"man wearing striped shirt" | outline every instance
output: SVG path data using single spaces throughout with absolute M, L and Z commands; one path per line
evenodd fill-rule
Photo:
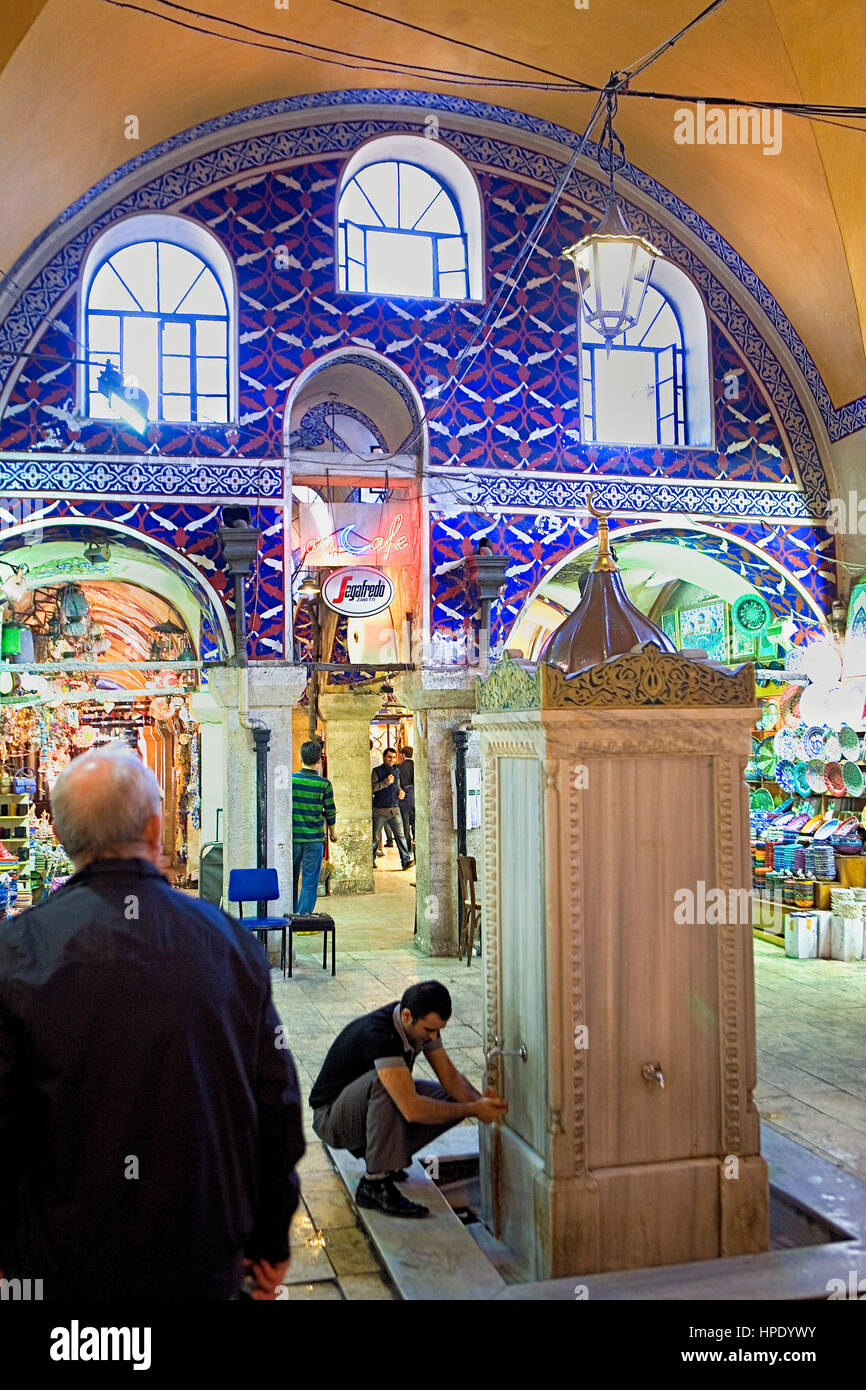
M 317 741 L 306 741 L 301 746 L 302 769 L 292 775 L 293 852 L 293 912 L 300 914 L 314 913 L 323 856 L 325 827 L 331 841 L 336 842 L 337 834 L 335 830 L 336 812 L 331 782 L 318 771 L 322 755 L 322 744 Z

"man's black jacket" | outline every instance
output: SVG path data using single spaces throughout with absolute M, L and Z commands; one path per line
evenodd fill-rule
M 276 1262 L 288 1256 L 288 1223 L 299 1199 L 294 1167 L 304 1151 L 298 1080 L 273 1007 L 267 961 L 258 940 L 220 909 L 173 891 L 153 865 L 137 859 L 94 862 L 36 908 L 0 924 L 0 1270 L 8 1277 L 44 1279 L 44 1297 L 233 1298 L 243 1278 L 243 1254 Z

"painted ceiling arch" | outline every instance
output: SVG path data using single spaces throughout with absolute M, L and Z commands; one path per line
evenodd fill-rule
M 532 75 L 514 64 L 428 37 L 419 56 L 416 35 L 378 14 L 351 14 L 327 0 L 295 0 L 286 16 L 276 9 L 269 24 L 300 40 L 376 55 L 374 63 L 352 70 L 289 52 L 226 42 L 239 32 L 221 24 L 222 38 L 171 26 L 152 14 L 110 7 L 97 0 L 20 0 L 5 18 L 0 47 L 0 123 L 6 134 L 0 160 L 6 207 L 0 239 L 0 264 L 10 266 L 34 238 L 86 190 L 124 164 L 137 149 L 152 147 L 201 122 L 288 94 L 307 94 L 343 84 L 394 89 L 406 79 L 375 71 L 379 60 L 413 60 L 479 75 L 469 86 L 441 89 L 496 102 L 503 93 L 484 79 Z M 842 126 L 786 119 L 781 152 L 765 157 L 760 148 L 675 144 L 672 102 L 622 99 L 618 124 L 632 161 L 701 215 L 751 266 L 794 325 L 817 367 L 835 409 L 866 393 L 866 211 L 854 178 L 863 136 Z M 657 62 L 643 78 L 643 89 L 699 96 L 860 104 L 866 40 L 866 12 L 860 0 L 840 0 L 817 11 L 812 0 L 732 0 Z M 568 0 L 543 6 L 543 21 L 527 27 L 525 5 L 516 0 L 439 10 L 435 19 L 414 0 L 395 0 L 388 12 L 396 18 L 435 26 L 452 38 L 498 49 L 559 73 L 598 84 L 678 30 L 696 11 L 687 0 L 630 0 L 578 9 Z M 586 94 L 513 90 L 507 102 L 524 116 L 581 130 L 592 101 Z M 223 0 L 218 10 L 226 21 L 252 22 L 244 0 Z M 64 154 L 48 179 L 37 152 L 54 148 L 61 130 Z M 419 78 L 412 86 L 433 91 L 438 82 Z M 129 116 L 137 121 L 137 141 L 130 140 Z M 38 74 L 40 100 L 32 102 L 34 74 Z

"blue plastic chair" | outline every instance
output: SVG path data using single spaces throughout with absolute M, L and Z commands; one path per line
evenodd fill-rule
M 286 937 L 288 922 L 287 916 L 258 916 L 244 919 L 243 906 L 245 902 L 265 903 L 279 898 L 278 874 L 274 868 L 236 869 L 230 871 L 228 896 L 229 902 L 238 904 L 240 921 L 258 936 L 263 945 L 267 948 L 268 933 L 278 929 L 281 933 L 281 968 L 285 979 L 286 961 Z

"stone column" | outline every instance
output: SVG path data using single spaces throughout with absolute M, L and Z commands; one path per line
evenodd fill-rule
M 423 672 L 424 687 L 412 686 L 407 678 L 395 680 L 396 695 L 414 712 L 413 740 L 416 796 L 416 830 L 417 948 L 427 955 L 457 956 L 459 935 L 459 918 L 457 888 L 457 836 L 454 826 L 452 779 L 454 763 L 453 731 L 468 722 L 475 709 L 474 671 Z M 437 680 L 450 682 L 448 687 L 426 684 Z M 472 843 L 467 844 L 468 853 L 473 853 Z
M 370 777 L 369 734 L 370 721 L 381 705 L 380 695 L 359 694 L 348 691 L 319 695 L 319 715 L 324 725 L 328 763 L 328 774 L 333 786 L 337 815 L 338 842 L 330 849 L 330 893 L 338 895 L 374 892 L 372 845 L 372 794 Z
M 268 816 L 267 865 L 278 869 L 280 900 L 268 906 L 272 914 L 292 911 L 292 834 L 291 775 L 293 767 L 292 738 L 292 710 L 306 687 L 306 669 L 279 662 L 252 663 L 246 668 L 249 694 L 249 718 L 261 720 L 271 732 L 268 756 Z M 230 869 L 256 867 L 256 762 L 252 732 L 241 725 L 239 717 L 239 681 L 244 680 L 243 668 L 230 666 L 209 666 L 207 689 L 222 710 L 225 735 L 225 813 L 222 821 L 224 849 L 224 890 L 226 894 Z

